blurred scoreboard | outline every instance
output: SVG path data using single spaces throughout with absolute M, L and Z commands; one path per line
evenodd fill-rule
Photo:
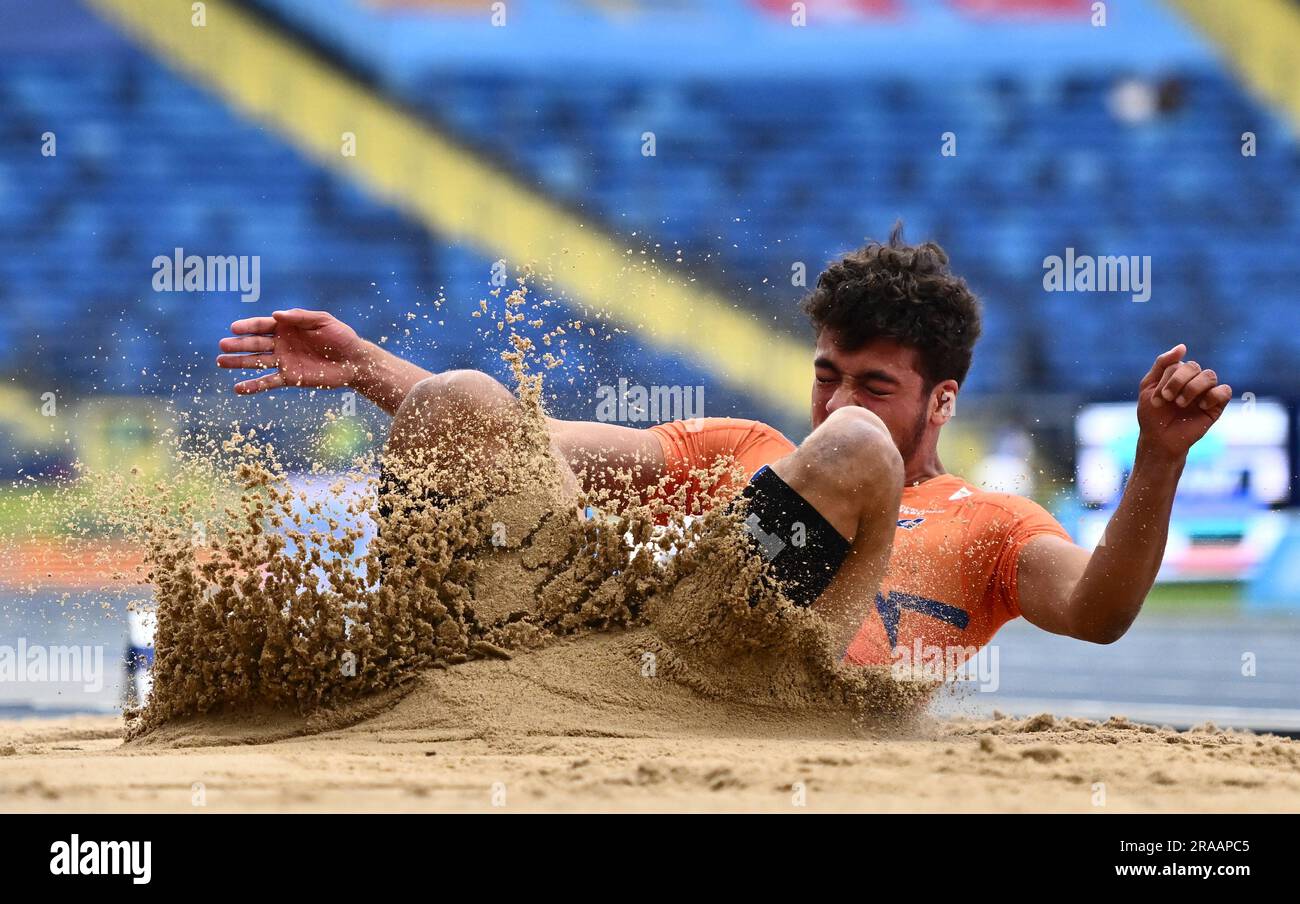
M 1248 579 L 1281 541 L 1287 530 L 1287 516 L 1283 509 L 1291 499 L 1290 419 L 1287 408 L 1276 400 L 1251 399 L 1232 402 L 1214 427 L 1192 448 L 1176 495 L 1165 558 L 1158 578 L 1168 581 L 1234 581 Z M 1085 505 L 1076 534 L 1082 546 L 1096 546 L 1129 480 L 1137 444 L 1138 428 L 1133 402 L 1092 404 L 1081 409 L 1076 421 L 1076 480 L 1080 501 Z

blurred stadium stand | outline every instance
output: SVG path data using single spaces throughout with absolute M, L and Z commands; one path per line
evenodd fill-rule
M 1113 4 L 1106 29 L 1087 26 L 1089 4 L 1062 0 L 903 0 L 807 4 L 815 43 L 790 26 L 785 4 L 720 0 L 699 3 L 536 0 L 508 4 L 509 26 L 492 30 L 479 5 L 387 0 L 248 0 L 242 3 L 448 132 L 462 145 L 666 261 L 679 251 L 688 270 L 780 331 L 799 331 L 790 266 L 803 261 L 812 280 L 824 261 L 905 219 L 911 237 L 940 240 L 986 301 L 987 332 L 968 386 L 976 395 L 1058 393 L 1127 398 L 1155 352 L 1184 339 L 1240 388 L 1285 396 L 1300 343 L 1291 291 L 1300 279 L 1300 258 L 1281 237 L 1297 235 L 1300 157 L 1291 128 L 1236 83 L 1203 40 L 1165 8 L 1146 0 Z M 211 345 L 230 320 L 257 308 L 300 306 L 331 308 L 367 333 L 403 335 L 400 314 L 445 292 L 452 305 L 438 330 L 418 329 L 407 350 L 430 366 L 473 365 L 501 371 L 463 313 L 485 295 L 492 256 L 440 239 L 176 74 L 74 0 L 55 0 L 38 8 L 2 0 L 6 28 L 0 38 L 0 268 L 0 362 L 21 382 L 87 391 L 181 393 L 210 380 Z M 797 433 L 803 426 L 667 348 L 619 337 L 588 361 L 575 349 L 587 388 L 615 373 L 648 382 L 709 385 L 711 414 L 750 412 Z M 190 252 L 263 255 L 262 304 L 153 293 L 149 261 L 178 245 Z M 1043 259 L 1070 247 L 1087 254 L 1151 255 L 1153 299 L 1043 292 Z M 33 150 L 45 130 L 58 134 L 60 166 Z M 1240 135 L 1256 132 L 1258 157 L 1242 157 Z M 944 132 L 957 135 L 957 157 L 938 153 Z M 640 154 L 644 131 L 657 135 L 653 161 Z

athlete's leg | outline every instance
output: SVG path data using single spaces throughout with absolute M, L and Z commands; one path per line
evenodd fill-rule
M 833 531 L 804 524 L 807 546 L 801 550 L 793 544 L 781 553 L 791 564 L 785 569 L 801 576 L 813 574 L 805 583 L 815 597 L 812 607 L 828 621 L 839 653 L 846 649 L 871 608 L 887 570 L 897 521 L 904 475 L 901 457 L 883 421 L 864 408 L 852 407 L 834 411 L 795 451 L 771 465 L 771 472 L 800 499 L 784 505 L 787 511 L 797 511 L 800 501 L 810 507 L 809 521 L 819 514 Z M 822 569 L 819 577 L 808 569 Z M 787 492 L 777 487 L 774 496 Z M 754 482 L 761 485 L 761 473 Z
M 423 380 L 411 388 L 394 417 L 384 455 L 391 460 L 414 459 L 425 455 L 428 466 L 458 469 L 486 469 L 500 464 L 501 457 L 527 452 L 512 446 L 521 438 L 521 420 L 525 415 L 518 399 L 504 386 L 486 373 L 472 370 L 451 370 Z M 551 442 L 551 457 L 565 496 L 576 496 L 578 485 L 571 468 Z
M 394 563 L 403 561 L 405 569 L 419 568 L 417 557 L 398 552 L 438 520 L 429 510 L 444 511 L 454 502 L 464 501 L 493 524 L 493 554 L 477 557 L 476 581 L 483 586 L 522 586 L 521 557 L 513 554 L 544 524 L 557 531 L 577 516 L 577 482 L 571 469 L 550 441 L 545 422 L 526 423 L 538 413 L 525 411 L 519 400 L 498 382 L 482 372 L 458 369 L 427 378 L 411 388 L 394 417 L 381 468 L 378 510 L 382 542 L 379 555 L 381 580 L 394 580 Z M 480 616 L 491 620 L 509 613 L 491 609 L 492 600 L 510 597 L 486 592 L 475 603 Z

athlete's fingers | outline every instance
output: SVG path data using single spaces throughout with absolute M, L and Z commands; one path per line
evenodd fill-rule
M 229 337 L 221 339 L 219 343 L 220 350 L 224 352 L 265 352 L 274 350 L 275 342 L 273 337 L 262 335 L 239 337 Z
M 1144 387 L 1159 378 L 1172 365 L 1180 361 L 1187 350 L 1185 345 L 1180 343 L 1156 358 L 1151 368 L 1141 382 Z
M 1173 401 L 1179 391 L 1202 370 L 1198 362 L 1192 360 L 1188 360 L 1168 369 L 1157 389 L 1161 397 L 1166 401 Z
M 1216 420 L 1219 417 L 1231 399 L 1232 395 L 1232 387 L 1227 384 L 1219 384 L 1208 391 L 1202 396 L 1199 402 L 1199 407 Z
M 267 353 L 265 354 L 229 355 L 220 355 L 217 359 L 218 366 L 224 368 L 242 368 L 267 369 L 280 366 L 274 354 Z
M 1199 364 L 1194 361 L 1186 361 L 1179 364 L 1171 365 L 1166 371 L 1157 386 L 1153 398 L 1154 407 L 1159 407 L 1166 402 L 1172 402 L 1177 395 L 1187 383 L 1201 371 Z
M 323 311 L 312 311 L 297 308 L 283 311 L 275 311 L 272 316 L 277 323 L 284 323 L 301 328 L 310 329 L 322 326 L 331 321 L 331 315 Z
M 233 322 L 230 328 L 232 333 L 239 334 L 269 334 L 274 332 L 276 323 L 275 318 L 263 316 L 243 319 Z
M 281 387 L 285 382 L 281 373 L 277 371 L 258 378 L 237 383 L 234 387 L 234 391 L 239 394 L 252 394 Z
M 1154 388 L 1151 400 L 1154 407 L 1159 407 L 1164 404 L 1165 400 L 1161 393 L 1166 381 L 1170 378 L 1180 365 L 1178 362 L 1169 365 L 1153 380 Z
M 1192 403 L 1196 401 L 1207 391 L 1217 385 L 1218 381 L 1215 371 L 1208 369 L 1203 369 L 1191 378 L 1178 394 L 1173 402 L 1179 407 L 1187 407 Z

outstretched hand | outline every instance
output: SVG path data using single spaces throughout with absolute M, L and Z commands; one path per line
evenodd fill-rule
M 1137 413 L 1142 439 L 1161 451 L 1176 457 L 1184 456 L 1221 416 L 1232 396 L 1232 388 L 1226 384 L 1219 384 L 1215 371 L 1202 368 L 1197 362 L 1182 360 L 1187 351 L 1185 344 L 1179 344 L 1158 357 L 1140 384 Z
M 234 391 L 240 394 L 252 394 L 284 386 L 316 388 L 335 388 L 348 385 L 356 376 L 363 357 L 365 344 L 353 329 L 326 312 L 292 309 L 274 312 L 272 316 L 243 319 L 231 324 L 233 336 L 221 339 L 217 364 L 224 368 L 272 369 L 276 372 L 236 383 Z

